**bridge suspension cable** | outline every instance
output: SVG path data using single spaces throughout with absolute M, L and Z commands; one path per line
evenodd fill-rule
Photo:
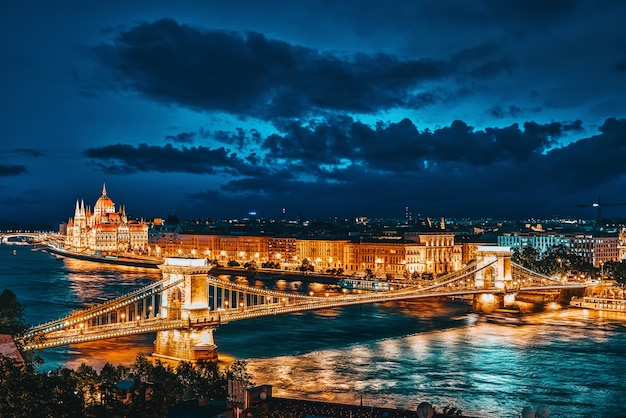
M 161 292 L 177 285 L 185 279 L 182 278 L 177 280 L 164 279 L 112 300 L 101 303 L 90 308 L 75 311 L 66 316 L 56 320 L 33 327 L 27 331 L 23 338 L 30 338 L 36 335 L 64 328 L 75 324 L 119 309 L 132 304 L 139 300 Z
M 520 265 L 512 262 L 511 265 L 515 273 L 517 273 L 522 276 L 528 278 L 532 280 L 540 280 L 542 281 L 547 280 L 556 283 L 562 283 L 562 280 L 554 277 L 551 277 L 538 273 Z

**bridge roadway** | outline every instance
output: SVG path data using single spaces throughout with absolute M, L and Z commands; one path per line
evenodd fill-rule
M 215 328 L 233 321 L 314 310 L 335 308 L 354 305 L 429 298 L 463 296 L 488 293 L 498 294 L 582 288 L 584 284 L 564 284 L 559 280 L 538 274 L 517 265 L 512 265 L 515 275 L 526 278 L 522 280 L 516 280 L 506 288 L 468 285 L 473 281 L 464 279 L 477 272 L 472 267 L 452 273 L 434 282 L 430 281 L 386 292 L 355 294 L 340 294 L 336 296 L 314 296 L 255 288 L 234 283 L 207 276 L 207 285 L 234 292 L 240 292 L 264 297 L 264 302 L 254 305 L 231 307 L 222 306 L 212 310 L 208 309 L 191 310 L 187 319 L 174 318 L 146 317 L 142 315 L 134 320 L 130 319 L 101 325 L 87 325 L 90 320 L 119 310 L 151 295 L 157 294 L 180 284 L 183 280 L 162 280 L 119 298 L 83 310 L 75 311 L 63 318 L 34 327 L 24 336 L 24 350 L 44 349 L 64 345 L 124 336 L 176 329 L 192 329 Z

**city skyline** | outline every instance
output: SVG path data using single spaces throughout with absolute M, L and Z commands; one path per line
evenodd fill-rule
M 601 197 L 605 216 L 626 217 L 624 162 L 626 155 L 626 95 L 626 31 L 621 23 L 626 7 L 622 2 L 555 1 L 557 2 L 445 2 L 314 2 L 187 1 L 171 4 L 109 2 L 102 6 L 67 0 L 63 7 L 43 2 L 6 4 L 0 17 L 5 36 L 0 51 L 4 59 L 1 107 L 6 118 L 0 129 L 0 221 L 58 224 L 72 216 L 76 200 L 95 203 L 104 182 L 115 204 L 126 206 L 131 217 L 241 218 L 254 211 L 262 218 L 279 218 L 284 208 L 288 217 L 371 217 L 402 218 L 406 207 L 424 217 L 538 217 L 567 216 L 595 219 L 593 204 Z

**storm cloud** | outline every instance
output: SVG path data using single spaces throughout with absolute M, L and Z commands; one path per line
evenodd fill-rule
M 92 50 L 95 58 L 112 71 L 112 80 L 123 90 L 134 90 L 154 100 L 186 106 L 205 111 L 222 111 L 269 120 L 283 118 L 304 117 L 323 112 L 342 112 L 373 113 L 397 107 L 424 107 L 437 96 L 436 83 L 453 76 L 484 78 L 506 70 L 511 66 L 511 59 L 496 55 L 501 51 L 491 45 L 456 54 L 450 60 L 438 60 L 426 57 L 415 59 L 403 59 L 387 53 L 347 53 L 339 51 L 323 51 L 269 38 L 259 33 L 251 32 L 241 33 L 201 29 L 169 19 L 145 23 L 120 31 L 112 43 L 95 46 Z

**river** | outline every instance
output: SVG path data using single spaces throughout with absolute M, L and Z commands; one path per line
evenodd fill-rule
M 357 306 L 234 322 L 221 327 L 214 333 L 221 360 L 246 359 L 255 384 L 272 384 L 274 396 L 412 409 L 421 401 L 430 401 L 439 411 L 448 406 L 475 417 L 518 417 L 523 406 L 549 405 L 553 417 L 626 417 L 626 390 L 624 384 L 626 369 L 626 315 L 575 309 L 557 309 L 534 316 L 527 325 L 512 327 L 486 323 L 467 313 L 467 304 L 460 302 L 433 300 Z M 0 245 L 0 289 L 11 289 L 26 308 L 27 321 L 33 325 L 60 317 L 74 309 L 129 292 L 160 278 L 158 271 L 103 265 L 57 257 L 42 251 L 32 251 L 30 246 Z M 138 353 L 150 354 L 154 334 L 46 350 L 41 352 L 44 362 L 41 371 L 62 367 L 74 368 L 84 362 L 98 368 L 106 362 L 117 364 L 131 364 Z M 283 281 L 270 280 L 249 284 L 290 289 L 294 278 Z M 322 284 L 309 284 L 303 279 L 300 291 L 319 290 Z

